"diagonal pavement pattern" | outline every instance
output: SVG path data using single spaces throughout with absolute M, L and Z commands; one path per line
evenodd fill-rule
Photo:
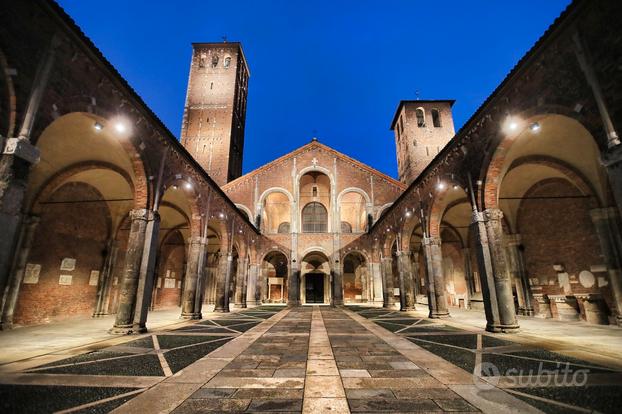
M 622 401 L 622 376 L 617 370 L 509 341 L 511 337 L 464 330 L 441 321 L 434 321 L 408 313 L 379 308 L 356 306 L 338 308 L 321 306 L 289 308 L 263 306 L 188 324 L 175 330 L 155 333 L 68 358 L 29 367 L 21 372 L 0 375 L 0 406 L 3 412 L 126 413 L 306 413 L 517 412 L 525 413 L 586 412 L 615 412 Z M 585 372 L 587 382 L 581 385 L 533 382 L 548 376 L 563 365 L 571 375 L 579 371 Z M 545 368 L 548 373 L 538 373 L 535 368 Z

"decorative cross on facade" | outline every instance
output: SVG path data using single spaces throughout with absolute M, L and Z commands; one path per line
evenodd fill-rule
M 318 162 L 317 158 L 314 157 L 312 160 L 312 163 L 314 167 L 317 166 L 317 162 Z

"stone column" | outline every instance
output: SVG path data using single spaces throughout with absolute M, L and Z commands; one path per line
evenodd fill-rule
M 221 257 L 221 262 L 219 268 L 219 274 L 216 283 L 216 303 L 215 312 L 229 312 L 229 290 L 233 269 L 233 257 L 232 253 L 229 253 Z
M 207 277 L 206 302 L 212 305 L 216 305 L 217 289 L 217 281 L 219 277 L 221 270 L 220 264 L 222 260 L 220 252 L 215 252 L 217 253 L 208 254 L 208 266 Z
M 527 272 L 525 267 L 522 249 L 521 238 L 520 234 L 506 235 L 508 259 L 508 266 L 511 277 L 515 284 L 519 305 L 519 314 L 530 316 L 534 316 L 534 309 L 532 303 L 532 294 Z
M 116 262 L 118 251 L 118 243 L 115 239 L 108 242 L 107 253 L 102 271 L 101 271 L 98 283 L 96 305 L 94 310 L 93 317 L 99 317 L 108 315 L 108 311 L 107 306 L 113 278 L 113 274 Z
M 392 259 L 392 257 L 383 257 L 381 260 L 382 282 L 383 302 L 383 308 L 389 308 L 394 305 L 393 284 Z
M 450 316 L 447 306 L 447 301 L 445 291 L 445 283 L 442 265 L 442 260 L 441 241 L 439 237 L 424 237 L 422 241 L 424 248 L 428 286 L 429 318 L 444 318 Z
M 470 301 L 471 296 L 476 292 L 474 276 L 472 267 L 471 263 L 470 250 L 468 247 L 462 249 L 462 253 L 464 257 L 464 261 L 465 277 L 467 286 L 467 290 Z
M 181 318 L 188 319 L 201 319 L 201 313 L 195 310 L 195 304 L 197 292 L 199 274 L 200 270 L 199 268 L 201 261 L 200 256 L 202 253 L 202 241 L 200 237 L 194 237 L 189 240 L 187 261 L 186 266 L 184 286 L 182 294 L 182 303 Z
M 332 288 L 333 300 L 330 302 L 335 306 L 343 305 L 343 283 L 342 268 L 339 259 L 336 259 L 332 273 Z
M 416 307 L 417 301 L 417 297 L 420 293 L 420 280 L 421 276 L 419 264 L 419 253 L 413 251 L 411 264 L 412 268 L 412 281 L 413 291 L 414 303 Z
M 508 270 L 506 254 L 503 241 L 503 235 L 502 222 L 503 214 L 501 210 L 497 209 L 487 209 L 484 213 L 485 224 L 492 267 L 494 286 L 496 293 L 499 315 L 499 326 L 495 327 L 502 332 L 509 332 L 517 330 L 519 326 L 517 322 L 510 277 Z
M 40 217 L 36 216 L 28 216 L 24 221 L 22 228 L 21 245 L 19 246 L 13 270 L 2 299 L 2 315 L 0 329 L 5 330 L 12 328 L 14 310 L 16 305 L 25 271 L 28 257 L 33 243 L 36 229 L 40 221 Z
M 224 306 L 225 312 L 230 312 L 230 302 L 232 298 L 234 292 L 233 291 L 234 286 L 231 286 L 236 283 L 237 271 L 240 267 L 240 263 L 239 257 L 235 258 L 232 253 L 227 256 L 227 270 L 225 274 L 223 296 L 224 294 Z M 237 259 L 237 263 L 233 263 L 236 261 Z
M 267 275 L 267 271 L 265 262 L 262 262 L 261 266 L 259 266 L 258 272 L 259 282 L 259 300 L 261 304 L 267 301 L 267 294 L 268 296 L 267 287 L 268 289 L 267 282 L 268 282 Z
M 23 121 L 17 137 L 9 137 L 5 139 L 0 139 L 2 153 L 0 157 L 0 228 L 2 232 L 0 239 L 0 291 L 4 295 L 9 284 L 9 279 L 15 256 L 19 254 L 18 247 L 21 231 L 23 203 L 27 188 L 27 181 L 31 165 L 35 164 L 39 161 L 40 155 L 38 148 L 30 143 L 32 130 L 56 59 L 56 54 L 61 42 L 59 36 L 53 34 L 49 45 L 37 66 L 31 86 L 30 94 L 23 112 Z
M 616 320 L 618 325 L 622 326 L 622 240 L 620 216 L 615 207 L 609 207 L 590 210 L 590 214 L 596 230 L 600 245 L 603 258 L 607 267 L 612 294 L 615 303 L 616 311 Z
M 247 308 L 246 299 L 246 285 L 247 287 L 246 279 L 248 275 L 248 257 L 243 257 L 239 259 L 239 260 L 236 278 L 235 299 L 234 308 Z
M 260 304 L 259 299 L 259 294 L 258 296 L 259 290 L 257 289 L 258 279 L 258 266 L 255 264 L 250 264 L 248 275 L 247 296 L 247 304 L 256 306 Z
M 497 297 L 494 285 L 494 280 L 492 266 L 492 261 L 488 241 L 484 218 L 482 213 L 474 211 L 471 224 L 472 230 L 477 236 L 475 249 L 482 290 L 482 296 L 484 303 L 484 309 L 487 321 L 486 330 L 493 332 L 498 332 L 502 331 L 498 327 L 500 323 Z
M 384 281 L 382 267 L 381 263 L 376 262 L 371 264 L 372 275 L 371 276 L 373 289 L 373 294 L 372 299 L 375 304 L 383 304 L 384 288 Z
M 371 297 L 370 294 L 370 285 L 368 267 L 367 263 L 360 267 L 360 272 L 361 284 L 362 290 L 361 301 L 365 303 L 369 301 Z
M 409 311 L 415 309 L 414 302 L 414 297 L 412 279 L 412 269 L 410 253 L 409 251 L 401 251 L 397 253 L 398 267 L 400 287 L 400 311 Z
M 301 303 L 300 298 L 300 283 L 301 273 L 299 268 L 297 264 L 292 262 L 291 270 L 288 279 L 288 306 L 300 306 Z
M 159 214 L 151 210 L 143 209 L 130 211 L 131 226 L 126 255 L 126 260 L 119 293 L 119 303 L 114 326 L 109 332 L 114 333 L 141 333 L 146 331 L 146 319 L 153 280 L 153 267 L 155 263 L 155 251 L 157 246 L 159 225 Z

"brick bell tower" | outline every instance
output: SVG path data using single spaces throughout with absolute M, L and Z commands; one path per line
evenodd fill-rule
M 452 113 L 453 100 L 403 100 L 399 104 L 390 128 L 395 134 L 396 149 L 399 180 L 407 185 L 411 184 L 455 134 Z
M 181 143 L 188 150 L 214 181 L 221 186 L 241 176 L 243 152 L 249 71 L 240 42 L 224 42 L 222 43 L 194 43 L 181 133 Z

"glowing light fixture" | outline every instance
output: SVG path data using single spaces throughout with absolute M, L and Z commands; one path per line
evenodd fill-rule
M 445 185 L 442 181 L 439 181 L 436 187 L 439 190 L 444 190 L 446 186 Z
M 537 122 L 533 122 L 529 127 L 530 130 L 535 133 L 536 132 L 537 132 L 541 129 L 541 125 Z
M 225 218 L 225 214 L 222 212 L 221 211 L 218 215 L 220 219 L 224 219 Z
M 121 133 L 121 134 L 127 132 L 127 126 L 123 123 L 119 121 L 117 121 L 114 126 L 116 132 Z
M 517 129 L 518 127 L 518 123 L 514 121 L 510 121 L 509 126 L 508 124 L 509 129 L 513 131 Z
M 100 131 L 103 130 L 104 126 L 100 123 L 99 122 L 95 122 L 94 127 L 94 128 L 96 131 Z
M 408 218 L 412 217 L 412 212 L 408 210 L 405 213 L 405 217 Z
M 190 182 L 186 182 L 184 185 L 184 188 L 188 190 L 191 190 L 192 188 L 192 184 Z
M 178 186 L 175 184 L 171 186 L 173 187 L 172 188 L 176 190 L 177 188 L 178 190 Z
M 454 190 L 456 190 L 460 187 L 456 184 L 454 184 L 453 187 Z

